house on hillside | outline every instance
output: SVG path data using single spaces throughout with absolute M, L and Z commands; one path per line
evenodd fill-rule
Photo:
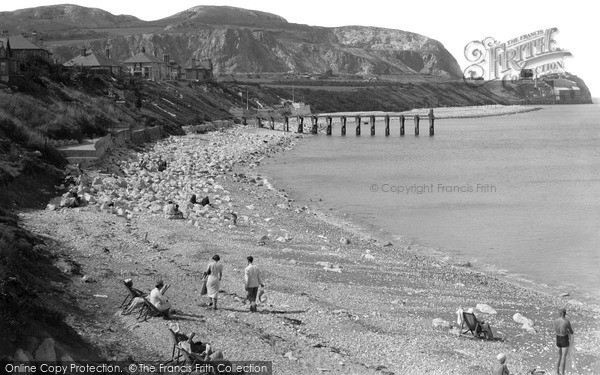
M 559 78 L 551 80 L 545 82 L 553 88 L 554 95 L 556 100 L 560 102 L 574 101 L 580 98 L 581 94 L 581 91 L 576 82 L 563 78 Z
M 194 80 L 202 82 L 209 82 L 213 80 L 213 64 L 211 59 L 207 59 L 199 61 L 192 57 L 189 64 L 185 67 L 185 78 L 188 80 Z
M 25 35 L 19 35 L 17 36 L 12 36 L 8 38 L 10 41 L 12 57 L 20 61 L 35 58 L 40 58 L 48 62 L 53 63 L 52 52 L 37 44 L 38 41 L 34 38 L 30 38 Z
M 130 74 L 154 81 L 162 80 L 167 78 L 167 64 L 162 60 L 145 52 L 145 48 L 142 48 L 142 51 L 136 55 L 124 61 L 123 63 Z
M 8 38 L 0 38 L 0 82 L 8 82 L 11 76 L 20 75 L 20 71 L 18 61 L 12 56 L 12 52 L 10 42 Z
M 175 61 L 170 59 L 170 55 L 168 54 L 163 54 L 163 62 L 166 66 L 166 72 L 167 70 L 166 78 L 168 79 L 177 80 L 181 78 L 182 76 L 182 66 Z
M 62 65 L 69 67 L 78 66 L 87 67 L 96 72 L 117 75 L 121 74 L 121 65 L 110 58 L 110 51 L 107 47 L 105 54 L 98 53 L 93 51 L 87 51 L 85 47 L 83 47 L 80 55 L 73 58 Z

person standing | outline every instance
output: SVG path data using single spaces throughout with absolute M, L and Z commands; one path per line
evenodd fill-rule
M 559 316 L 554 322 L 554 327 L 556 335 L 556 344 L 558 348 L 558 359 L 556 367 L 556 373 L 560 375 L 565 373 L 566 358 L 569 351 L 570 341 L 569 335 L 573 335 L 574 333 L 570 321 L 566 317 L 566 308 L 562 308 L 557 311 Z
M 247 257 L 248 265 L 245 269 L 245 288 L 247 292 L 247 296 L 246 298 L 250 303 L 250 312 L 257 312 L 256 301 L 259 286 L 264 287 L 260 274 L 260 270 L 257 266 L 253 264 L 253 259 L 252 255 Z
M 212 260 L 207 266 L 205 273 L 208 276 L 206 284 L 207 290 L 207 295 L 210 299 L 209 308 L 211 305 L 214 310 L 217 310 L 217 305 L 218 295 L 220 288 L 220 283 L 222 276 L 223 265 L 219 262 L 221 257 L 217 254 L 212 256 Z

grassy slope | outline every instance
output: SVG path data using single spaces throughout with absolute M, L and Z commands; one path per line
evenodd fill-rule
M 57 344 L 57 353 L 67 353 L 76 359 L 93 359 L 109 357 L 110 353 L 102 353 L 91 343 L 85 342 L 73 328 L 73 320 L 82 322 L 81 327 L 100 323 L 78 310 L 75 296 L 65 292 L 65 285 L 72 282 L 70 275 L 55 266 L 56 262 L 69 263 L 67 254 L 55 241 L 36 236 L 20 225 L 18 217 L 10 212 L 14 209 L 43 208 L 48 201 L 59 194 L 55 187 L 63 181 L 65 160 L 53 147 L 69 139 L 78 139 L 106 134 L 111 126 L 120 125 L 136 128 L 146 125 L 162 124 L 169 133 L 178 134 L 182 132 L 180 125 L 227 117 L 228 95 L 221 87 L 178 83 L 167 84 L 95 77 L 84 71 L 67 72 L 46 67 L 20 81 L 13 81 L 10 86 L 0 85 L 0 306 L 0 358 L 14 355 L 16 348 L 29 348 L 32 336 L 39 341 L 52 336 Z M 117 104 L 106 95 L 110 89 L 125 100 L 126 104 Z M 138 96 L 141 101 L 141 109 L 134 105 Z

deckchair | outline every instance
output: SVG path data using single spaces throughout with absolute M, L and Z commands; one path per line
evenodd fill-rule
M 463 321 L 461 327 L 461 334 L 465 334 L 470 332 L 474 337 L 482 338 L 482 333 L 485 333 L 483 338 L 487 338 L 486 335 L 487 331 L 477 319 L 475 315 L 472 313 L 467 312 L 463 312 Z
M 152 304 L 147 298 L 143 298 L 144 304 L 140 310 L 140 312 L 137 318 L 138 322 L 146 321 L 150 318 L 158 316 L 168 317 L 168 310 L 161 311 Z
M 184 348 L 180 348 L 182 355 L 184 359 L 183 364 L 191 366 L 206 364 L 211 364 L 214 371 L 210 371 L 202 374 L 209 374 L 213 375 L 222 374 L 233 374 L 233 372 L 225 372 L 217 370 L 219 364 L 223 364 L 225 368 L 231 368 L 231 362 L 223 359 L 222 351 L 219 358 L 215 360 L 203 361 L 196 353 L 188 353 Z M 211 370 L 208 367 L 207 370 Z
M 119 307 L 120 308 L 125 308 L 132 302 L 134 298 L 139 297 L 144 297 L 148 294 L 130 286 L 123 280 L 122 281 L 123 284 L 127 290 L 127 294 L 125 298 Z
M 175 332 L 170 328 L 168 328 L 169 334 L 171 339 L 172 349 L 172 353 L 171 360 L 166 363 L 170 363 L 174 362 L 176 364 L 180 364 L 184 359 L 184 358 L 181 352 L 182 349 L 179 347 L 178 343 L 179 343 Z M 177 356 L 175 355 L 177 352 Z

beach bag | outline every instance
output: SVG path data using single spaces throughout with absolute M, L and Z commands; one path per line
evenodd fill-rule
M 267 301 L 267 295 L 265 293 L 264 288 L 261 288 L 260 292 L 258 294 L 258 298 L 259 302 L 264 303 Z
M 203 280 L 202 286 L 200 294 L 202 296 L 207 295 L 207 277 L 204 277 Z

